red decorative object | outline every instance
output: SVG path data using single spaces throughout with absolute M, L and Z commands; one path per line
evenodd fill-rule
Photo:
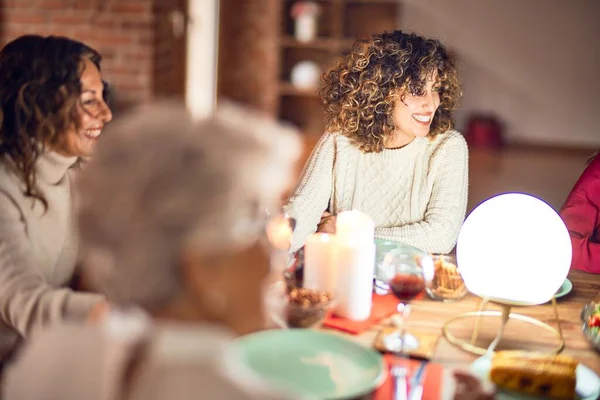
M 291 11 L 291 15 L 294 20 L 306 15 L 314 18 L 320 15 L 321 10 L 321 6 L 314 2 L 306 1 L 299 1 L 292 5 Z
M 469 121 L 465 137 L 470 147 L 492 149 L 496 150 L 502 148 L 504 144 L 503 132 L 500 122 L 495 117 L 478 115 L 479 116 L 473 116 Z

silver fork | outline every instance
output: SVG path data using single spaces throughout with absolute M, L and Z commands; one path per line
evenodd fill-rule
M 391 370 L 391 374 L 394 378 L 395 384 L 395 391 L 394 400 L 407 400 L 407 371 L 406 367 L 399 365 L 394 365 Z
M 402 302 L 402 309 L 400 303 L 398 306 L 398 311 L 403 313 L 402 324 L 400 334 L 400 348 L 394 349 L 395 351 L 396 358 L 401 358 L 403 364 L 399 364 L 397 359 L 391 370 L 391 374 L 394 378 L 395 384 L 395 391 L 394 400 L 408 400 L 407 373 L 406 363 L 405 342 L 405 337 L 406 331 L 403 324 L 406 322 L 406 318 L 410 313 L 410 305 L 405 308 Z

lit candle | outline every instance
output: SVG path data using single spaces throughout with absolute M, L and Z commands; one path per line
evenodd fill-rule
M 292 235 L 292 229 L 289 218 L 286 216 L 280 216 L 270 220 L 267 225 L 266 231 L 268 239 L 272 246 L 279 250 L 288 250 L 290 246 Z
M 347 240 L 356 239 L 356 240 L 374 242 L 374 236 L 375 224 L 371 217 L 357 210 L 352 210 L 350 211 L 345 211 L 338 214 L 336 218 L 336 235 L 343 240 Z
M 367 319 L 370 315 L 372 303 L 372 286 L 375 264 L 374 222 L 369 216 L 358 211 L 354 210 L 340 213 L 336 219 L 336 250 L 337 288 L 335 295 L 337 301 L 336 314 L 349 319 L 359 321 Z
M 304 258 L 304 287 L 329 293 L 334 294 L 336 290 L 337 276 L 337 272 L 335 260 L 335 236 L 324 233 L 316 233 L 309 236 L 305 245 Z
M 273 275 L 272 279 L 276 281 L 283 280 L 283 273 L 285 269 L 289 267 L 291 262 L 293 261 L 293 257 L 288 252 L 290 247 L 293 230 L 291 222 L 293 221 L 286 215 L 280 215 L 269 220 L 266 227 L 266 234 L 271 246 L 270 262 Z

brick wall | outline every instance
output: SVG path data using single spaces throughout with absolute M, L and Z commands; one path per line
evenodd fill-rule
M 222 98 L 230 98 L 273 116 L 277 114 L 278 104 L 277 79 L 273 78 L 279 76 L 279 50 L 278 46 L 282 0 L 220 0 L 220 9 L 218 83 L 218 96 Z
M 82 41 L 98 50 L 103 56 L 102 66 L 104 77 L 111 84 L 116 104 L 123 106 L 147 100 L 159 96 L 182 95 L 184 90 L 185 40 L 183 36 L 175 37 L 172 21 L 173 11 L 185 12 L 187 0 L 0 0 L 0 46 L 22 34 L 34 33 L 44 35 L 63 35 Z

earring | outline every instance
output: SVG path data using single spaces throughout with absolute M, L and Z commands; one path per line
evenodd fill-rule
M 214 289 L 210 289 L 205 292 L 202 297 L 202 302 L 205 307 L 216 315 L 221 316 L 226 312 L 227 308 L 227 299 L 224 293 L 220 290 Z

